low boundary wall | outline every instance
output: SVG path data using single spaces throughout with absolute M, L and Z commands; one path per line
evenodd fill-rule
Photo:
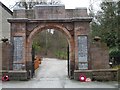
M 75 80 L 79 80 L 79 76 L 82 74 L 84 74 L 87 78 L 91 78 L 91 80 L 96 81 L 120 81 L 119 78 L 120 80 L 120 74 L 119 76 L 120 71 L 117 69 L 99 69 L 95 70 L 75 70 L 74 73 L 74 78 Z

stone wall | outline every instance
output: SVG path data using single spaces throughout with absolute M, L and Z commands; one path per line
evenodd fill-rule
M 7 71 L 8 70 L 2 70 L 2 77 L 6 75 L 10 76 L 9 77 L 9 80 L 12 81 L 14 80 L 19 81 L 17 80 L 21 81 L 25 80 L 29 80 L 29 72 L 22 70 L 24 71 L 15 71 L 11 70 Z M 0 77 L 0 79 L 1 79 L 1 78 Z
M 117 69 L 99 69 L 95 70 L 75 70 L 74 73 L 74 78 L 75 80 L 79 80 L 80 75 L 83 75 L 87 78 L 89 78 L 93 81 L 119 81 L 118 78 L 118 76 L 119 74 Z
M 58 18 L 64 18 L 65 16 L 65 6 L 59 5 L 38 5 L 40 6 L 36 6 L 35 9 L 35 17 L 36 19 L 40 18 L 41 19 L 45 19 Z
M 2 77 L 2 76 L 7 75 L 8 75 L 8 71 L 13 69 L 13 60 L 12 62 L 13 58 L 12 45 L 8 42 L 2 42 L 4 43 L 0 43 L 0 52 L 1 50 L 0 55 L 0 81 Z
M 14 10 L 13 13 L 13 18 L 26 18 L 26 10 L 24 9 L 17 9 L 19 10 Z
M 99 41 L 94 41 L 96 42 L 91 43 L 90 48 L 90 67 L 92 70 L 95 69 L 106 69 L 110 68 L 109 65 L 109 55 L 108 48 L 106 44 Z
M 29 10 L 21 9 L 17 9 L 19 10 L 14 10 L 13 13 L 13 18 L 25 18 L 34 19 L 35 18 L 34 14 L 35 16 L 34 11 L 35 10 Z
M 12 80 L 23 80 L 21 81 L 25 80 L 29 80 L 28 79 L 29 74 L 28 76 L 29 73 L 28 72 L 23 70 L 24 71 L 8 71 L 9 79 Z
M 13 53 L 12 55 L 12 47 L 10 43 L 9 42 L 6 42 L 2 43 L 2 70 L 12 70 L 13 66 L 12 63 L 13 65 L 13 60 L 12 62 L 13 58 L 12 60 Z

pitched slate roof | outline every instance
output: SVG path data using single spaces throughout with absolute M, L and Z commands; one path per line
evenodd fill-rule
M 4 8 L 9 14 L 13 15 L 13 12 L 0 1 L 0 7 L 1 5 L 3 9 Z

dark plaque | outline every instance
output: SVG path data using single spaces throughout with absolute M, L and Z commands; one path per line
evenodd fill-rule
M 78 60 L 79 66 L 78 64 L 79 69 L 88 69 L 88 55 L 87 42 L 87 36 L 78 36 Z
M 21 66 L 21 65 L 16 63 L 21 61 L 22 61 L 23 57 L 23 45 L 24 41 L 23 43 L 23 37 L 14 37 L 14 59 L 13 63 L 15 63 L 17 64 L 14 64 L 14 68 L 12 69 L 18 69 L 16 67 L 20 68 Z

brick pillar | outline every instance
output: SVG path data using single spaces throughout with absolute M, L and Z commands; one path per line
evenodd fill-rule
M 75 70 L 81 69 L 85 69 L 83 70 L 90 68 L 88 67 L 89 65 L 88 66 L 89 61 L 89 53 L 88 55 L 89 50 L 88 46 L 89 42 L 88 43 L 89 37 L 88 35 L 89 31 L 89 23 L 87 22 L 82 23 L 78 23 L 76 22 L 74 27 L 75 29 L 74 37 L 75 43 Z M 83 50 L 82 48 L 83 46 Z
M 85 36 L 80 35 L 82 36 L 78 36 L 78 69 L 88 69 L 88 43 L 87 40 L 88 42 L 88 37 L 84 35 Z

